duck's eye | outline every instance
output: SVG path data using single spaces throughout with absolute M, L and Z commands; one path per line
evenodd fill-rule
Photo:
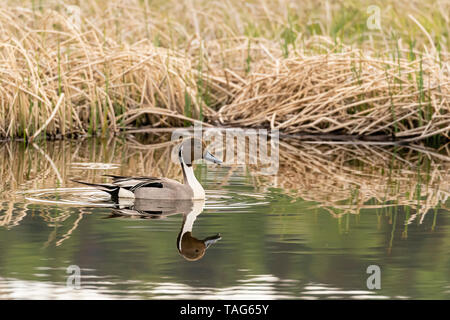
M 196 248 L 195 252 L 199 252 L 198 248 L 197 250 Z

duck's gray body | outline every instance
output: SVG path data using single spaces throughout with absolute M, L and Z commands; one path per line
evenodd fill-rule
M 183 184 L 174 180 L 166 178 L 142 177 L 134 177 L 112 176 L 113 180 L 112 184 L 121 188 L 123 190 L 119 190 L 119 198 L 125 198 L 146 199 L 165 200 L 175 199 L 182 200 L 188 200 L 195 199 L 194 194 L 194 189 L 188 184 Z

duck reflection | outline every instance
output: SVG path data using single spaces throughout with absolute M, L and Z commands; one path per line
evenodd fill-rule
M 200 259 L 204 256 L 207 249 L 213 244 L 221 239 L 221 235 L 217 234 L 207 237 L 201 240 L 192 235 L 192 230 L 196 219 L 204 210 L 205 200 L 157 200 L 135 199 L 129 202 L 120 202 L 108 218 L 154 219 L 162 219 L 172 215 L 183 214 L 183 220 L 181 229 L 177 237 L 177 248 L 181 256 L 190 261 L 195 261 Z

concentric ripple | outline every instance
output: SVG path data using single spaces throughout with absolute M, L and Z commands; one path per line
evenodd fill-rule
M 50 188 L 48 189 L 40 189 L 23 191 L 19 193 L 24 195 L 26 200 L 34 202 L 50 204 L 56 204 L 80 206 L 105 207 L 113 207 L 114 205 L 110 200 L 109 196 L 103 192 L 92 188 Z

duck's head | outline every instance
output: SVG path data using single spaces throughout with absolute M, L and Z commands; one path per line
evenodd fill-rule
M 186 260 L 191 261 L 195 261 L 201 259 L 204 255 L 207 248 L 216 242 L 221 239 L 220 233 L 213 236 L 208 237 L 202 240 L 200 240 L 192 236 L 191 232 L 187 232 L 182 235 L 181 243 L 180 241 L 179 245 L 178 249 L 180 253 Z
M 223 162 L 217 158 L 213 155 L 207 150 L 205 142 L 203 140 L 196 138 L 188 138 L 182 142 L 179 151 L 179 156 L 183 161 L 186 165 L 191 166 L 194 161 L 203 159 L 217 164 L 221 164 Z

